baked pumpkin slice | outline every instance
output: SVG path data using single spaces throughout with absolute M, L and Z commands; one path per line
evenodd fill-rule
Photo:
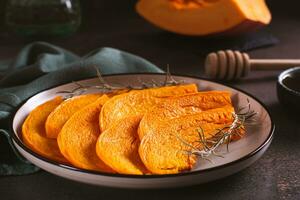
M 141 160 L 138 153 L 138 149 L 140 142 L 138 136 L 137 131 L 141 117 L 139 116 L 130 116 L 114 123 L 114 124 L 100 135 L 97 142 L 96 149 L 97 154 L 101 160 L 102 160 L 115 171 L 122 174 L 135 174 L 140 175 L 145 174 L 149 172 L 144 165 Z
M 101 111 L 100 117 L 99 122 L 100 120 L 100 124 L 101 132 L 105 130 L 112 124 L 116 121 L 129 116 L 143 115 L 147 111 L 154 105 L 158 104 L 162 101 L 157 97 L 165 97 L 197 92 L 197 86 L 194 84 L 187 84 L 189 85 L 170 86 L 166 87 L 154 88 L 142 90 L 134 90 L 127 93 L 115 96 L 105 103 Z
M 44 103 L 40 105 L 30 112 L 28 116 L 22 126 L 22 138 L 25 144 L 31 149 L 37 153 L 43 156 L 52 160 L 60 162 L 67 163 L 67 161 L 60 152 L 57 143 L 56 139 L 51 139 L 46 137 L 45 128 L 45 122 L 50 113 L 58 106 L 63 102 L 63 98 L 59 96 Z
M 152 127 L 153 122 L 158 120 L 161 121 L 168 120 L 185 115 L 198 113 L 204 111 L 211 109 L 223 107 L 228 105 L 232 105 L 231 102 L 231 93 L 227 91 L 210 91 L 206 92 L 202 92 L 177 96 L 170 97 L 166 98 L 162 103 L 155 106 L 143 116 L 138 129 L 139 137 L 141 139 L 143 138 L 143 134 L 147 132 L 151 125 Z
M 191 170 L 196 163 L 197 157 L 186 153 L 193 149 L 185 143 L 186 142 L 201 149 L 201 143 L 199 143 L 199 136 L 197 130 L 202 129 L 205 138 L 208 139 L 214 136 L 218 132 L 217 130 L 224 128 L 233 122 L 233 114 L 234 110 L 232 106 L 226 106 L 222 108 L 218 108 L 194 114 L 183 116 L 165 121 L 154 121 L 152 126 L 147 131 L 141 141 L 139 148 L 139 155 L 145 166 L 154 174 L 173 174 Z
M 99 136 L 100 135 L 99 122 L 98 120 L 100 111 L 103 105 L 109 98 L 107 95 L 104 95 L 99 98 L 93 103 L 86 106 L 72 115 L 68 121 L 65 124 L 58 135 L 57 139 L 59 148 L 61 152 L 66 158 L 69 162 L 75 166 L 83 169 L 94 170 L 104 172 L 113 172 L 113 170 L 106 165 L 102 160 L 100 160 L 96 154 L 96 143 Z
M 88 94 L 84 95 L 76 96 L 66 100 L 62 103 L 52 112 L 51 112 L 46 121 L 45 126 L 46 132 L 46 136 L 49 138 L 57 138 L 57 137 L 63 126 L 70 117 L 76 112 L 81 109 L 85 106 L 94 102 L 100 97 L 103 95 L 101 94 Z

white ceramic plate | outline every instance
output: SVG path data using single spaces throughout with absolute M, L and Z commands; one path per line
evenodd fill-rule
M 203 183 L 222 178 L 237 172 L 249 166 L 262 156 L 269 146 L 273 137 L 274 125 L 267 109 L 256 98 L 237 89 L 213 82 L 194 77 L 180 76 L 172 76 L 177 80 L 182 80 L 188 83 L 197 83 L 201 91 L 210 90 L 227 90 L 233 93 L 232 99 L 235 107 L 241 107 L 247 105 L 247 98 L 250 102 L 251 108 L 258 113 L 256 126 L 246 127 L 247 133 L 245 137 L 238 141 L 230 143 L 228 153 L 223 146 L 219 151 L 224 152 L 224 158 L 216 157 L 211 158 L 213 163 L 204 160 L 200 160 L 192 171 L 184 173 L 172 175 L 131 175 L 109 174 L 75 168 L 75 167 L 58 163 L 43 157 L 37 154 L 25 146 L 20 137 L 22 123 L 32 109 L 57 95 L 57 91 L 72 90 L 77 86 L 73 83 L 70 83 L 49 89 L 39 93 L 28 99 L 16 112 L 14 116 L 12 125 L 13 137 L 13 143 L 21 155 L 37 166 L 47 171 L 56 175 L 77 181 L 101 186 L 105 186 L 127 188 L 155 188 L 178 187 Z M 165 75 L 159 74 L 123 74 L 119 75 L 113 75 L 104 77 L 107 82 L 135 86 L 141 84 L 140 79 L 144 82 L 150 82 L 151 80 L 160 81 L 164 81 Z M 98 83 L 98 79 L 95 78 L 79 81 L 81 84 L 94 85 Z

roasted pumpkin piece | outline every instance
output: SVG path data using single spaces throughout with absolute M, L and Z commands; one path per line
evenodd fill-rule
M 67 163 L 67 161 L 60 152 L 57 143 L 56 139 L 50 139 L 46 137 L 45 128 L 45 122 L 49 114 L 58 106 L 63 102 L 63 97 L 57 97 L 40 105 L 30 112 L 28 116 L 22 126 L 22 138 L 25 144 L 34 151 L 39 154 L 43 156 L 52 160 L 60 162 Z
M 139 175 L 144 174 L 148 172 L 141 160 L 138 153 L 138 149 L 140 142 L 137 132 L 138 127 L 141 117 L 139 116 L 132 116 L 120 120 L 116 122 L 109 128 L 100 135 L 98 139 L 96 148 L 98 157 L 105 162 L 109 166 L 117 172 L 124 174 L 135 174 Z
M 106 130 L 112 123 L 126 117 L 131 116 L 138 115 L 142 115 L 154 105 L 158 104 L 162 100 L 154 97 L 163 97 L 193 93 L 197 92 L 197 86 L 194 84 L 190 84 L 188 85 L 170 86 L 168 87 L 154 88 L 142 90 L 137 90 L 131 91 L 127 93 L 115 96 L 105 103 L 101 111 L 100 118 L 100 127 L 102 131 Z
M 66 100 L 62 103 L 52 112 L 51 112 L 46 121 L 45 126 L 46 132 L 46 136 L 49 138 L 56 138 L 63 126 L 70 117 L 77 111 L 83 108 L 83 107 L 96 101 L 103 94 L 86 94 L 88 95 L 84 95 L 76 96 L 67 100 Z
M 136 6 L 136 10 L 140 15 L 153 24 L 163 29 L 176 33 L 187 35 L 201 36 L 219 33 L 230 34 L 245 33 L 266 25 L 270 23 L 271 19 L 271 14 L 264 0 L 140 0 Z
M 99 114 L 103 104 L 110 98 L 104 95 L 99 98 L 93 103 L 85 107 L 73 114 L 70 118 L 65 124 L 58 135 L 57 139 L 60 151 L 66 158 L 72 164 L 77 167 L 90 170 L 94 170 L 104 172 L 114 172 L 101 160 L 100 160 L 96 154 L 96 143 L 98 138 L 100 134 L 99 123 Z
M 144 115 L 140 123 L 138 132 L 139 134 L 139 138 L 142 139 L 143 135 L 142 134 L 147 132 L 147 131 L 153 123 L 155 121 L 160 120 L 158 121 L 168 120 L 185 115 L 198 113 L 206 110 L 223 107 L 227 105 L 231 105 L 231 99 L 230 97 L 231 93 L 226 91 L 211 91 L 207 92 L 202 92 L 171 97 L 167 97 L 161 104 L 156 105 L 149 111 Z
M 187 115 L 164 121 L 154 121 L 152 126 L 147 131 L 141 141 L 139 148 L 139 154 L 141 159 L 148 170 L 155 174 L 168 174 L 179 173 L 184 171 L 191 170 L 196 162 L 196 157 L 185 152 L 193 150 L 190 146 L 181 141 L 185 141 L 201 149 L 201 143 L 199 143 L 199 137 L 197 129 L 201 128 L 206 139 L 213 137 L 217 132 L 217 130 L 229 125 L 233 122 L 232 112 L 235 110 L 230 106 L 226 106 L 222 108 L 218 108 L 194 114 Z

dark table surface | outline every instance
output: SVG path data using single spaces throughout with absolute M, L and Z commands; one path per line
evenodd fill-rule
M 252 94 L 266 104 L 270 111 L 276 125 L 275 137 L 270 147 L 261 159 L 246 169 L 232 176 L 209 183 L 186 188 L 157 190 L 132 190 L 98 187 L 75 182 L 41 171 L 32 175 L 0 177 L 0 199 L 131 199 L 135 198 L 144 199 L 236 199 L 300 199 L 300 130 L 299 126 L 300 120 L 299 114 L 286 111 L 285 107 L 280 105 L 276 96 L 276 80 L 280 71 L 261 71 L 252 73 L 249 77 L 239 82 L 231 84 Z M 84 20 L 81 30 L 76 34 L 68 38 L 46 39 L 46 41 L 56 44 L 82 55 L 98 47 L 109 46 L 135 53 L 149 60 L 165 69 L 166 65 L 170 64 L 172 72 L 191 75 L 202 76 L 204 55 L 198 43 L 185 42 L 185 37 L 178 37 L 178 43 L 174 43 L 174 39 L 167 38 L 176 36 L 161 31 L 146 23 L 134 11 L 134 0 L 129 1 L 97 1 L 83 2 L 83 10 Z M 300 20 L 299 3 L 295 1 L 290 1 L 283 4 L 282 1 L 270 0 L 269 4 L 273 13 L 273 21 L 269 28 L 270 32 L 280 40 L 279 44 L 267 48 L 263 48 L 249 52 L 253 58 L 300 58 Z M 16 55 L 20 48 L 31 41 L 16 37 L 6 32 L 4 28 L 0 26 L 0 60 L 10 58 Z

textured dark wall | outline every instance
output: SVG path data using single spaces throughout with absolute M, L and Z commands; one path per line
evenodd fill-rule
M 97 22 L 99 18 L 106 18 L 109 23 L 109 19 L 115 15 L 122 15 L 126 13 L 126 17 L 135 16 L 136 14 L 134 8 L 134 6 L 137 0 L 117 0 L 112 8 L 110 1 L 92 0 L 86 1 L 81 1 L 83 17 L 83 24 L 82 29 L 89 29 L 94 28 L 90 26 L 99 26 Z M 299 1 L 291 0 L 284 2 L 281 0 L 267 0 L 268 5 L 275 17 L 284 15 L 290 17 L 295 17 L 300 18 L 299 5 L 300 5 Z M 0 31 L 4 31 L 5 27 L 4 26 L 4 21 L 5 5 L 7 0 L 0 0 Z M 103 13 L 98 10 L 105 10 L 108 12 Z M 130 13 L 130 15 L 127 14 Z

